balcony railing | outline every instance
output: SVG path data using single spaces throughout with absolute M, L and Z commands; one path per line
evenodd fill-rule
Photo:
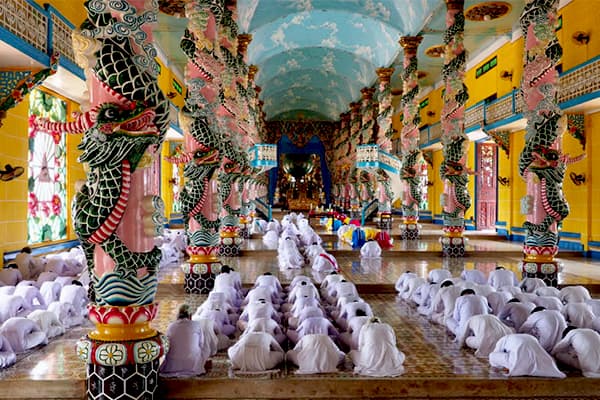
M 561 108 L 568 108 L 583 102 L 598 98 L 600 98 L 600 56 L 597 56 L 578 66 L 564 72 L 559 79 L 559 104 Z M 500 98 L 488 103 L 480 102 L 468 108 L 465 112 L 465 130 L 479 125 L 483 130 L 487 127 L 494 129 L 515 120 L 515 116 L 522 116 L 525 107 L 523 99 L 519 89 L 516 89 Z M 437 141 L 441 136 L 441 126 L 439 122 L 421 129 L 420 136 L 422 146 L 428 146 Z

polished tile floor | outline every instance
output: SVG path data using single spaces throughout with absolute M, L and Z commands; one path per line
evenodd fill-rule
M 410 270 L 425 277 L 430 269 L 447 268 L 457 275 L 465 268 L 476 268 L 488 273 L 499 264 L 517 271 L 520 258 L 521 244 L 503 241 L 484 233 L 470 232 L 466 257 L 458 259 L 441 258 L 438 238 L 441 233 L 438 226 L 424 226 L 422 240 L 408 244 L 396 239 L 394 249 L 385 252 L 380 261 L 361 261 L 358 251 L 352 251 L 350 246 L 338 242 L 334 236 L 323 232 L 326 244 L 337 258 L 343 274 L 356 284 L 377 315 L 395 328 L 399 348 L 406 354 L 405 374 L 399 378 L 379 379 L 355 376 L 348 362 L 337 374 L 295 375 L 288 365 L 282 364 L 277 371 L 255 375 L 234 374 L 230 369 L 224 353 L 217 354 L 212 361 L 212 369 L 204 376 L 185 380 L 167 379 L 162 381 L 160 398 L 178 399 L 193 398 L 311 398 L 518 398 L 560 399 L 599 398 L 596 380 L 581 377 L 579 373 L 571 371 L 565 380 L 530 378 L 505 379 L 501 371 L 490 369 L 486 359 L 477 359 L 471 351 L 457 348 L 443 328 L 423 318 L 409 305 L 398 299 L 393 292 L 393 285 L 401 273 Z M 0 399 L 50 399 L 85 398 L 85 365 L 75 356 L 75 341 L 90 329 L 90 325 L 72 330 L 43 347 L 21 355 L 16 365 L 0 371 Z M 241 273 L 245 284 L 250 285 L 258 275 L 270 270 L 286 285 L 295 275 L 302 273 L 312 276 L 318 283 L 322 277 L 312 274 L 311 269 L 279 271 L 275 251 L 265 246 L 260 238 L 252 238 L 244 244 L 242 257 L 222 259 Z M 161 306 L 153 326 L 164 333 L 174 317 L 178 306 L 185 302 L 195 308 L 206 296 L 185 294 L 183 290 L 183 275 L 177 264 L 161 269 L 157 300 Z M 600 262 L 570 255 L 558 259 L 563 263 L 558 285 L 583 284 L 591 288 L 596 297 L 600 297 Z

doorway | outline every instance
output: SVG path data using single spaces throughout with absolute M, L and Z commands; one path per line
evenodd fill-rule
M 495 229 L 497 210 L 497 145 L 493 143 L 478 143 L 477 148 L 478 172 L 476 180 L 476 207 L 475 211 L 476 217 L 476 229 L 479 230 Z

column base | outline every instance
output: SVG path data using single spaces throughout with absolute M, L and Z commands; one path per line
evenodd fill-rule
M 419 229 L 418 224 L 414 223 L 402 223 L 399 225 L 400 231 L 400 235 L 402 239 L 411 240 L 417 240 L 419 237 L 420 233 Z
M 119 399 L 140 399 L 149 400 L 158 399 L 158 380 L 159 358 L 146 363 L 117 366 L 108 366 L 93 364 L 87 364 L 87 398 L 90 399 L 114 400 Z
M 187 293 L 202 294 L 208 294 L 214 287 L 215 277 L 220 272 L 222 264 L 219 260 L 214 262 L 191 264 L 183 264 L 182 268 L 184 271 L 184 291 Z
M 239 236 L 244 239 L 249 239 L 250 237 L 250 231 L 247 226 L 242 228 L 240 228 L 239 232 Z
M 378 228 L 384 230 L 388 230 L 392 229 L 392 217 L 391 213 L 381 213 L 379 217 Z
M 524 260 L 519 263 L 523 278 L 541 278 L 548 286 L 557 287 L 558 283 L 558 274 L 560 271 L 560 264 L 555 261 L 536 261 Z
M 219 256 L 226 257 L 236 257 L 240 255 L 240 245 L 238 244 L 221 244 L 219 248 Z
M 455 237 L 445 236 L 440 239 L 442 247 L 442 255 L 448 257 L 463 257 L 465 254 L 465 240 L 463 236 Z

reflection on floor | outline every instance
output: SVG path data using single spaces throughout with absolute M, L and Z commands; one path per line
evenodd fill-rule
M 277 373 L 247 376 L 231 373 L 224 352 L 212 359 L 212 369 L 204 376 L 186 380 L 164 379 L 161 384 L 163 392 L 160 398 L 178 399 L 243 398 L 328 398 L 475 398 L 598 399 L 597 382 L 572 371 L 566 380 L 531 378 L 505 379 L 502 372 L 490 368 L 486 359 L 477 359 L 471 350 L 458 349 L 441 326 L 432 324 L 395 296 L 392 286 L 402 272 L 410 270 L 424 277 L 433 268 L 447 268 L 456 276 L 465 268 L 476 268 L 486 273 L 501 265 L 516 271 L 521 257 L 521 245 L 485 235 L 471 233 L 467 257 L 460 259 L 442 258 L 436 236 L 441 234 L 439 227 L 429 226 L 424 232 L 424 239 L 410 245 L 397 239 L 394 249 L 386 252 L 380 261 L 361 261 L 358 251 L 345 244 L 340 244 L 330 235 L 325 237 L 345 276 L 356 284 L 377 315 L 394 327 L 400 349 L 406 354 L 405 374 L 398 378 L 378 379 L 355 376 L 349 362 L 336 374 L 297 375 L 283 363 Z M 46 346 L 20 356 L 16 366 L 0 371 L 0 399 L 61 399 L 85 397 L 85 365 L 75 357 L 75 341 L 91 329 L 88 324 L 53 340 Z M 245 243 L 243 257 L 222 260 L 241 272 L 245 284 L 250 285 L 258 275 L 271 270 L 285 285 L 298 273 L 308 274 L 318 281 L 322 278 L 312 274 L 311 269 L 279 271 L 275 251 L 265 247 L 259 237 Z M 163 332 L 174 318 L 178 306 L 185 302 L 195 307 L 206 298 L 202 295 L 186 295 L 183 290 L 183 275 L 177 264 L 161 269 L 157 299 L 160 304 L 159 313 L 152 326 Z M 590 287 L 596 298 L 600 296 L 600 263 L 569 254 L 567 259 L 561 252 L 563 270 L 559 277 L 559 285 L 583 284 Z

